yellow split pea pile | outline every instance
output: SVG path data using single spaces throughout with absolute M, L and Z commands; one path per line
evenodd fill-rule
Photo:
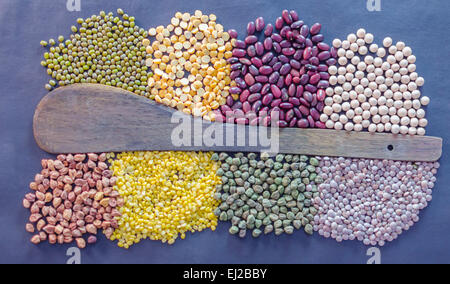
M 127 248 L 143 239 L 160 240 L 165 243 L 173 244 L 178 237 L 185 238 L 185 232 L 194 232 L 210 228 L 214 231 L 217 225 L 217 219 L 214 212 L 220 202 L 214 198 L 217 185 L 221 184 L 221 178 L 217 176 L 216 171 L 221 167 L 219 163 L 211 160 L 212 153 L 180 152 L 135 152 L 119 154 L 116 160 L 112 161 L 110 169 L 117 180 L 114 190 L 118 191 L 124 200 L 124 205 L 119 209 L 121 216 L 117 218 L 118 227 L 109 239 L 118 241 L 118 246 Z
M 229 90 L 231 82 L 230 76 L 231 66 L 225 60 L 231 57 L 233 47 L 230 35 L 226 32 L 221 24 L 216 23 L 216 18 L 215 14 L 204 15 L 198 10 L 193 14 L 177 12 L 167 27 L 159 26 L 148 31 L 149 35 L 157 39 L 152 42 L 148 39 L 142 40 L 147 52 L 146 66 L 152 69 L 153 77 L 148 78 L 148 85 L 151 89 L 151 98 L 158 102 L 192 115 L 211 121 L 215 120 L 214 110 L 226 103 L 226 98 L 230 95 Z

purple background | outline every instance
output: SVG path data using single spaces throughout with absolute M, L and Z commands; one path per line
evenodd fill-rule
M 35 246 L 29 242 L 30 235 L 23 229 L 29 214 L 21 205 L 22 198 L 28 191 L 28 185 L 40 168 L 40 159 L 52 157 L 40 150 L 34 142 L 32 130 L 32 119 L 35 107 L 46 91 L 43 87 L 48 80 L 45 69 L 40 66 L 44 50 L 39 45 L 40 40 L 56 37 L 61 34 L 67 37 L 76 18 L 98 14 L 99 10 L 114 11 L 119 7 L 137 18 L 137 24 L 145 29 L 167 24 L 176 11 L 189 12 L 199 9 L 206 13 L 215 13 L 225 29 L 234 28 L 242 35 L 248 21 L 263 15 L 267 22 L 273 22 L 283 9 L 295 9 L 306 23 L 322 22 L 325 39 L 329 43 L 336 37 L 342 38 L 362 27 L 375 35 L 375 41 L 380 44 L 384 36 L 390 36 L 396 41 L 400 40 L 411 46 L 417 58 L 418 73 L 427 80 L 422 92 L 432 99 L 426 116 L 429 120 L 428 135 L 444 137 L 444 152 L 433 199 L 429 207 L 422 212 L 420 222 L 393 242 L 380 249 L 383 263 L 450 263 L 450 243 L 448 239 L 450 232 L 450 192 L 447 187 L 450 182 L 449 171 L 449 144 L 450 98 L 448 92 L 449 52 L 450 1 L 438 0 L 398 0 L 394 1 L 382 0 L 382 12 L 368 12 L 365 0 L 320 0 L 299 0 L 255 1 L 243 0 L 207 1 L 81 0 L 82 12 L 70 12 L 66 10 L 66 0 L 0 0 L 0 191 L 0 263 L 66 263 L 66 250 L 73 245 L 53 246 L 46 244 Z M 243 240 L 228 234 L 229 223 L 220 223 L 216 232 L 206 231 L 187 236 L 186 240 L 176 242 L 172 247 L 156 241 L 143 241 L 126 252 L 100 235 L 98 243 L 82 251 L 82 263 L 365 263 L 369 257 L 365 255 L 367 247 L 356 241 L 350 241 L 339 244 L 333 240 L 323 238 L 317 234 L 310 238 L 300 230 L 289 236 L 263 236 L 256 240 L 249 237 Z

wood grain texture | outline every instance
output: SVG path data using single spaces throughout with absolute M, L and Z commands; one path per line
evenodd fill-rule
M 259 143 L 249 146 L 250 137 L 257 134 L 262 128 L 218 123 L 210 123 L 182 114 L 177 111 L 121 89 L 95 84 L 77 84 L 56 89 L 45 96 L 39 104 L 34 115 L 33 129 L 37 144 L 44 150 L 51 153 L 117 152 L 146 150 L 163 151 L 167 150 L 186 151 L 206 151 L 251 152 L 268 151 L 267 147 Z M 354 158 L 387 159 L 409 161 L 436 161 L 442 156 L 442 139 L 435 137 L 406 136 L 380 133 L 352 132 L 331 130 L 290 128 L 288 129 L 279 129 L 279 133 L 272 136 L 273 141 L 279 140 L 279 152 L 284 153 L 326 156 L 340 156 Z M 223 141 L 231 137 L 229 133 L 235 133 L 232 145 L 236 145 L 238 137 L 235 131 L 245 131 L 245 146 L 224 146 L 197 144 L 202 133 L 212 130 L 223 135 Z M 190 126 L 194 129 L 194 124 L 199 124 L 203 132 L 186 138 L 185 145 L 174 145 L 172 135 L 176 129 L 180 129 L 178 123 L 171 123 L 174 113 L 179 118 L 192 120 Z M 269 133 L 271 128 L 265 128 Z

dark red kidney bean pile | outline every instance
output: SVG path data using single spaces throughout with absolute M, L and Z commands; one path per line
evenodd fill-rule
M 337 50 L 323 42 L 324 36 L 320 33 L 322 24 L 316 23 L 310 27 L 299 19 L 297 12 L 284 10 L 281 17 L 277 18 L 274 26 L 270 23 L 266 25 L 262 17 L 257 18 L 255 22 L 248 23 L 247 30 L 247 37 L 243 40 L 237 40 L 238 33 L 234 30 L 229 31 L 230 36 L 236 39 L 233 51 L 233 56 L 227 60 L 231 65 L 231 77 L 237 85 L 230 88 L 230 94 L 239 94 L 239 99 L 234 101 L 231 95 L 227 97 L 227 103 L 216 112 L 216 121 L 232 123 L 270 126 L 272 113 L 277 111 L 279 116 L 278 127 L 325 128 L 325 124 L 319 120 L 320 115 L 324 108 L 325 90 L 329 85 L 329 78 L 328 67 L 336 64 Z M 259 34 L 264 40 L 258 39 Z

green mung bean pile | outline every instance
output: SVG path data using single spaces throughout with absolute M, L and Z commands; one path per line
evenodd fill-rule
M 47 68 L 47 72 L 52 78 L 45 86 L 49 91 L 58 86 L 63 86 L 76 83 L 98 83 L 121 88 L 133 92 L 138 95 L 149 96 L 149 91 L 147 85 L 147 67 L 145 66 L 146 50 L 142 42 L 148 35 L 146 31 L 135 24 L 135 19 L 118 9 L 116 17 L 112 12 L 107 14 L 103 11 L 86 19 L 77 19 L 78 26 L 71 26 L 72 33 L 67 41 L 63 36 L 59 36 L 56 40 L 42 41 L 41 45 L 50 49 L 45 54 L 41 65 Z

